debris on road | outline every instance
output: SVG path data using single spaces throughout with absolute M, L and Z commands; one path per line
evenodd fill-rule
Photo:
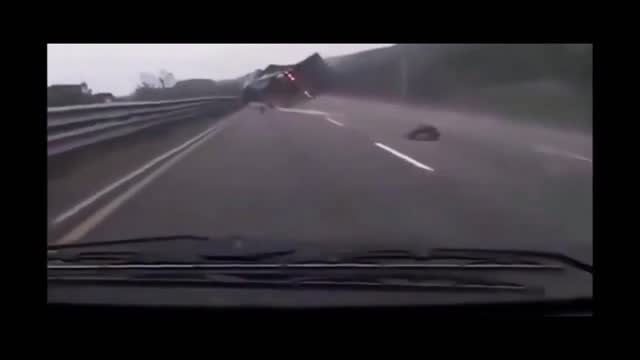
M 440 132 L 435 126 L 429 125 L 421 125 L 416 128 L 407 134 L 407 138 L 410 140 L 421 141 L 435 141 L 439 140 L 440 136 Z

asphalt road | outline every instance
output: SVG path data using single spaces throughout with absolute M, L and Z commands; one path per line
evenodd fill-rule
M 506 248 L 559 251 L 587 261 L 592 261 L 592 142 L 591 135 L 519 125 L 510 121 L 432 109 L 334 97 L 320 97 L 295 109 L 269 110 L 263 114 L 251 106 L 221 119 L 204 118 L 164 127 L 74 154 L 49 160 L 48 244 L 86 242 L 172 234 L 195 234 L 215 237 L 233 235 L 259 239 L 291 239 L 300 243 L 318 243 L 353 247 L 361 244 L 391 248 L 413 245 L 459 247 Z M 437 126 L 443 136 L 436 142 L 412 142 L 403 136 L 416 126 L 425 123 Z

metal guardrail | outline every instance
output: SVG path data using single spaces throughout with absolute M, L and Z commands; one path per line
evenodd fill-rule
M 141 102 L 129 102 L 47 108 L 47 132 L 48 156 L 56 155 L 95 143 L 122 136 L 154 126 L 173 121 L 185 120 L 207 112 L 219 112 L 230 111 L 241 106 L 238 97 L 222 96 L 224 97 L 205 97 L 165 101 Z

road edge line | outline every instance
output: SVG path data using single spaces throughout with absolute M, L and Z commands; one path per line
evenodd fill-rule
M 159 163 L 186 148 L 217 128 L 221 124 L 218 122 L 184 143 L 153 159 L 137 169 L 131 172 L 124 177 L 109 185 L 101 190 L 86 198 L 82 201 L 54 218 L 54 219 L 50 224 L 50 226 L 57 226 L 104 196 L 138 176 Z
M 53 242 L 57 245 L 74 242 L 82 238 L 112 214 L 116 210 L 154 180 L 165 172 L 183 158 L 189 154 L 222 130 L 222 128 L 218 128 L 207 134 L 175 156 L 169 159 L 138 182 L 104 206 L 92 214 L 57 241 Z
M 584 156 L 565 150 L 546 145 L 537 145 L 533 147 L 535 151 L 540 153 L 556 155 L 562 156 L 573 159 L 585 161 L 593 164 L 593 160 Z

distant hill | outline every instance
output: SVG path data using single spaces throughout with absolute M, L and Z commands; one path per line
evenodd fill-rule
M 476 111 L 484 111 L 550 122 L 557 125 L 586 128 L 591 128 L 592 66 L 592 45 L 568 44 L 400 44 L 392 46 L 326 59 L 337 73 L 336 93 L 376 97 L 413 102 L 423 102 Z

